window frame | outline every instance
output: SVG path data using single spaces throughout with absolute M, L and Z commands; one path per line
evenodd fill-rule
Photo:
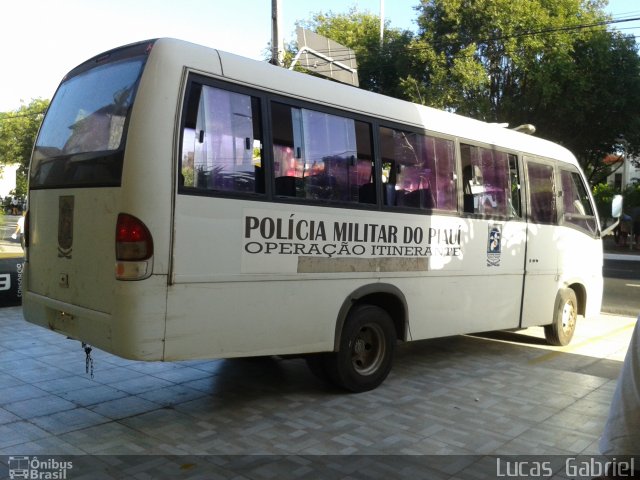
M 480 142 L 469 140 L 462 137 L 458 137 L 457 145 L 458 169 L 458 185 L 459 205 L 460 215 L 464 217 L 478 219 L 487 219 L 503 221 L 520 221 L 525 222 L 528 218 L 528 210 L 526 200 L 526 194 L 528 185 L 525 176 L 525 168 L 522 153 L 506 148 L 498 148 L 494 146 Z M 467 145 L 471 147 L 479 148 L 507 155 L 507 164 L 508 172 L 511 172 L 509 161 L 511 156 L 515 157 L 519 182 L 519 192 L 520 210 L 519 215 L 478 213 L 465 211 L 464 200 L 464 186 L 465 181 L 462 163 L 462 145 Z M 511 186 L 511 176 L 506 179 Z M 505 201 L 509 202 L 509 198 L 505 197 Z
M 525 154 L 523 158 L 523 166 L 525 175 L 526 189 L 526 214 L 525 218 L 528 223 L 543 225 L 559 226 L 560 214 L 558 198 L 559 184 L 558 185 L 559 177 L 557 166 L 558 162 L 548 158 L 527 154 Z M 553 188 L 553 196 L 555 204 L 555 222 L 546 222 L 534 221 L 533 216 L 533 208 L 531 192 L 531 186 L 529 172 L 529 164 L 531 163 L 551 167 L 554 176 L 554 180 L 552 184 Z
M 563 164 L 557 163 L 557 179 L 556 181 L 559 194 L 558 198 L 563 199 L 558 204 L 558 225 L 563 226 L 577 230 L 593 238 L 599 238 L 600 234 L 596 207 L 592 197 L 589 192 L 584 176 L 580 172 L 578 168 L 573 165 L 567 164 Z M 564 201 L 566 193 L 564 189 L 562 176 L 563 172 L 572 175 L 577 175 L 580 180 L 580 184 L 585 191 L 587 200 L 589 201 L 589 206 L 593 214 L 582 214 L 566 211 Z M 572 222 L 571 219 L 590 221 L 594 221 L 594 229 L 592 230 L 581 227 L 578 223 Z
M 287 204 L 322 206 L 329 208 L 340 208 L 385 211 L 398 211 L 421 215 L 433 214 L 455 216 L 461 215 L 461 208 L 459 174 L 459 137 L 421 128 L 414 125 L 384 120 L 358 113 L 254 88 L 216 77 L 212 77 L 192 71 L 187 73 L 181 104 L 182 109 L 178 131 L 176 170 L 176 194 L 187 195 L 260 201 Z M 275 180 L 273 142 L 273 130 L 271 125 L 272 105 L 275 102 L 294 108 L 305 109 L 340 117 L 367 124 L 370 128 L 370 142 L 376 203 L 364 203 L 348 201 L 334 201 L 330 202 L 305 198 L 281 196 L 275 194 Z M 258 98 L 261 112 L 260 124 L 263 136 L 261 161 L 263 166 L 265 181 L 263 193 L 222 190 L 208 190 L 185 186 L 178 180 L 182 170 L 184 141 L 184 133 L 190 96 L 195 84 L 216 88 Z M 453 173 L 456 191 L 455 199 L 456 205 L 455 210 L 416 208 L 397 206 L 388 206 L 383 204 L 383 192 L 380 138 L 379 132 L 382 127 L 399 130 L 453 143 L 454 169 Z
M 188 74 L 186 85 L 181 103 L 182 108 L 178 132 L 179 139 L 178 144 L 177 160 L 175 170 L 178 194 L 197 196 L 231 198 L 257 200 L 267 200 L 270 194 L 267 180 L 269 173 L 271 162 L 266 160 L 266 156 L 268 151 L 266 141 L 269 134 L 266 130 L 265 111 L 266 105 L 265 96 L 260 91 L 230 82 L 220 80 L 192 72 Z M 264 177 L 264 191 L 247 192 L 230 190 L 214 189 L 203 189 L 184 185 L 179 179 L 182 173 L 184 145 L 185 137 L 184 133 L 186 126 L 188 112 L 190 107 L 189 102 L 195 84 L 201 88 L 206 86 L 238 94 L 256 98 L 260 109 L 260 116 L 258 120 L 262 135 L 262 143 L 261 160 Z
M 596 237 L 600 232 L 593 233 L 563 221 L 564 209 L 558 197 L 562 187 L 560 169 L 574 171 L 575 165 L 509 148 L 503 148 L 458 136 L 445 134 L 416 126 L 369 116 L 359 113 L 255 88 L 217 77 L 212 77 L 191 70 L 186 76 L 181 105 L 181 115 L 177 133 L 176 186 L 176 194 L 258 201 L 271 203 L 303 205 L 360 210 L 398 212 L 420 215 L 437 215 L 486 220 L 533 222 L 532 217 L 531 188 L 528 167 L 530 161 L 553 168 L 556 209 L 554 223 L 541 223 L 552 225 L 566 225 Z M 274 138 L 271 122 L 272 106 L 276 102 L 291 108 L 304 109 L 365 123 L 370 127 L 370 142 L 376 203 L 363 203 L 351 201 L 330 201 L 299 197 L 280 196 L 275 194 Z M 247 192 L 227 190 L 207 190 L 181 185 L 178 179 L 181 172 L 183 160 L 184 135 L 189 99 L 195 84 L 212 87 L 255 98 L 260 109 L 259 125 L 262 133 L 261 160 L 264 176 L 264 192 Z M 453 143 L 453 153 L 455 196 L 456 208 L 452 210 L 422 207 L 418 208 L 384 204 L 382 174 L 383 176 L 382 127 Z M 464 181 L 462 173 L 461 144 L 505 154 L 510 167 L 510 158 L 515 157 L 519 182 L 520 216 L 498 213 L 473 213 L 464 211 Z
M 277 104 L 293 109 L 300 110 L 301 123 L 300 128 L 304 131 L 303 118 L 303 110 L 350 120 L 356 123 L 360 122 L 369 125 L 371 159 L 375 180 L 378 169 L 376 154 L 377 150 L 375 142 L 375 123 L 374 119 L 354 113 L 325 106 L 277 95 L 267 95 L 268 110 L 264 117 L 271 119 L 273 104 Z M 274 202 L 292 203 L 306 205 L 324 206 L 329 208 L 372 209 L 379 210 L 380 194 L 378 186 L 379 182 L 375 182 L 376 203 L 364 203 L 347 200 L 331 200 L 282 195 L 277 195 L 275 189 L 276 174 L 274 152 L 274 139 L 271 131 L 265 146 L 270 155 L 271 176 L 267 180 L 271 189 L 269 201 Z M 306 145 L 303 139 L 301 148 Z M 271 123 L 269 120 L 269 128 L 271 129 Z M 357 139 L 355 143 L 357 152 Z
M 462 210 L 460 186 L 460 166 L 459 143 L 461 137 L 446 134 L 427 129 L 421 128 L 414 125 L 382 120 L 373 120 L 375 145 L 374 153 L 376 162 L 376 174 L 378 178 L 379 196 L 380 209 L 384 211 L 408 213 L 418 215 L 428 215 L 435 214 L 443 216 L 462 216 Z M 433 138 L 439 140 L 449 141 L 453 143 L 453 159 L 454 171 L 451 172 L 456 190 L 455 199 L 456 205 L 454 209 L 449 210 L 434 208 L 419 208 L 394 205 L 387 205 L 384 203 L 383 190 L 385 184 L 382 182 L 383 166 L 381 139 L 380 130 L 382 128 L 403 131 L 409 133 Z
M 376 119 L 365 115 L 277 94 L 216 77 L 212 77 L 190 70 L 186 76 L 185 85 L 181 99 L 181 110 L 180 121 L 176 132 L 178 149 L 176 153 L 175 170 L 176 194 L 183 195 L 218 198 L 226 198 L 287 204 L 323 206 L 329 208 L 341 208 L 371 210 L 379 210 L 381 190 L 378 180 L 376 184 L 376 203 L 360 203 L 344 201 L 329 202 L 304 198 L 280 196 L 275 194 L 275 183 L 272 127 L 270 122 L 272 102 L 279 103 L 295 108 L 311 110 L 321 113 L 345 118 L 366 123 L 370 126 L 370 141 L 372 160 L 376 179 L 379 171 L 375 130 L 376 126 Z M 257 98 L 260 104 L 261 116 L 259 120 L 263 138 L 261 159 L 264 173 L 264 193 L 221 190 L 208 190 L 185 186 L 179 181 L 183 162 L 184 133 L 189 105 L 189 99 L 195 84 L 216 88 Z

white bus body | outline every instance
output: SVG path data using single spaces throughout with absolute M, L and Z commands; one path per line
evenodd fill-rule
M 602 295 L 602 250 L 600 224 L 586 182 L 574 156 L 559 145 L 514 131 L 172 39 L 159 39 L 107 52 L 75 68 L 60 85 L 41 128 L 31 163 L 24 314 L 27 320 L 125 358 L 168 361 L 185 359 L 309 354 L 310 365 L 347 389 L 359 391 L 376 387 L 389 372 L 396 338 L 404 341 L 484 331 L 546 325 L 549 342 L 560 345 L 570 341 L 577 316 L 598 314 Z

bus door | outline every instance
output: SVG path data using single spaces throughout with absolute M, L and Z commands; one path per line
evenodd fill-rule
M 527 224 L 524 220 L 521 173 L 517 155 L 495 149 L 460 143 L 463 187 L 463 207 L 468 220 L 469 235 L 468 243 L 464 245 L 465 255 L 465 287 L 468 292 L 469 310 L 472 314 L 466 320 L 468 329 L 498 330 L 518 327 L 520 320 L 521 298 L 523 287 Z M 478 304 L 487 306 L 479 309 Z
M 546 324 L 550 323 L 553 317 L 553 310 L 557 290 L 558 276 L 558 257 L 557 240 L 558 230 L 557 193 L 554 164 L 547 161 L 525 157 L 525 165 L 527 182 L 528 214 L 527 237 L 527 246 L 525 262 L 525 282 L 523 294 L 523 301 L 521 327 Z
M 601 306 L 603 252 L 600 237 L 601 233 L 596 215 L 596 209 L 589 194 L 588 183 L 577 167 L 570 165 L 559 165 L 558 172 L 558 177 L 561 194 L 557 197 L 560 209 L 559 216 L 560 232 L 561 236 L 558 242 L 558 270 L 560 279 L 563 284 L 579 283 L 586 288 L 586 297 L 582 299 L 584 303 L 579 306 L 585 308 L 584 313 L 587 317 L 599 314 Z

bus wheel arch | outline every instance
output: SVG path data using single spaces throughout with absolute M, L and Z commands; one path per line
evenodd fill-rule
M 579 315 L 581 310 L 584 311 L 584 304 L 580 306 L 576 292 L 573 288 L 562 288 L 557 293 L 554 307 L 552 323 L 544 326 L 545 337 L 548 343 L 555 346 L 565 346 L 569 344 L 574 334 L 578 315 Z
M 573 290 L 576 296 L 577 304 L 577 311 L 578 315 L 586 316 L 587 294 L 586 289 L 583 284 L 579 283 L 575 283 L 568 286 L 569 289 Z
M 354 291 L 347 297 L 343 303 L 338 316 L 335 329 L 333 352 L 339 349 L 341 338 L 345 323 L 348 318 L 351 311 L 359 305 L 366 304 L 376 306 L 386 311 L 392 319 L 396 332 L 397 340 L 406 341 L 408 336 L 408 308 L 406 298 L 399 289 L 393 285 L 376 283 L 363 286 Z

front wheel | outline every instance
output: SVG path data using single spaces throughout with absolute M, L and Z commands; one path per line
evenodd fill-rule
M 396 332 L 391 318 L 387 312 L 379 307 L 367 304 L 356 306 L 349 315 L 343 328 L 338 351 L 325 355 L 325 370 L 331 380 L 341 387 L 353 392 L 361 392 L 374 389 L 384 381 L 391 369 L 396 343 Z
M 578 313 L 578 306 L 575 292 L 571 289 L 563 289 L 558 292 L 555 304 L 553 323 L 544 327 L 545 337 L 548 343 L 555 346 L 564 346 L 569 344 L 574 334 L 575 330 Z

